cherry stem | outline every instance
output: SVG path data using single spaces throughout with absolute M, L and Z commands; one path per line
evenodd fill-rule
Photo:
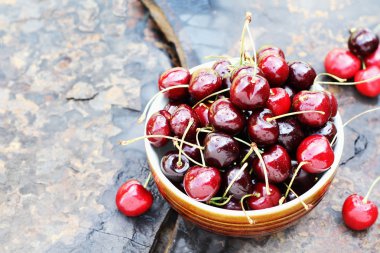
M 194 119 L 192 117 L 189 121 L 187 126 L 183 134 L 180 144 L 178 157 L 177 166 L 181 167 L 182 166 L 182 162 L 181 157 L 182 152 L 181 152 L 183 148 L 183 143 L 188 132 L 190 128 L 193 124 L 194 123 Z
M 247 218 L 247 219 L 250 224 L 254 224 L 255 222 L 246 212 L 244 205 L 244 201 L 246 198 L 254 196 L 258 198 L 260 197 L 260 194 L 258 193 L 251 193 L 253 194 L 248 194 L 242 197 L 240 201 L 241 207 L 244 213 Z
M 170 90 L 180 88 L 187 88 L 190 86 L 187 84 L 181 84 L 179 85 L 173 86 L 163 89 L 157 93 L 150 99 L 145 107 L 145 108 L 142 114 L 138 119 L 137 121 L 139 124 L 143 122 L 145 120 L 147 113 L 148 110 L 153 102 L 159 95 L 164 93 Z
M 119 142 L 120 145 L 128 145 L 137 141 L 142 140 L 148 138 L 164 138 L 172 140 L 181 141 L 181 140 L 175 137 L 163 135 L 144 135 L 146 136 L 141 136 L 130 140 L 122 141 Z M 185 141 L 182 142 L 185 143 L 185 144 L 199 149 L 202 150 L 204 149 L 204 147 L 196 145 L 192 143 Z
M 223 195 L 221 196 L 224 197 L 225 197 L 232 186 L 240 175 L 241 175 L 248 165 L 248 163 L 244 163 L 244 164 L 236 174 L 233 178 L 231 182 L 226 189 Z
M 266 121 L 268 122 L 281 118 L 285 117 L 290 116 L 301 114 L 308 113 L 319 113 L 323 115 L 326 113 L 322 111 L 304 110 L 306 111 L 300 111 L 288 113 L 272 117 L 267 118 Z
M 148 185 L 151 178 L 152 174 L 150 171 L 149 174 L 147 178 L 144 183 L 143 187 L 146 188 L 147 188 Z
M 189 156 L 182 150 L 181 151 L 182 155 L 183 155 L 188 159 L 195 164 L 196 164 L 202 167 L 205 167 L 205 165 L 203 165 L 195 160 L 193 159 Z M 175 147 L 179 150 L 180 150 L 180 148 L 178 144 L 178 141 L 174 140 L 173 143 Z
M 300 198 L 298 194 L 293 190 L 285 183 L 283 184 L 287 187 L 289 188 L 287 189 L 291 189 L 290 190 L 296 197 L 298 199 L 305 209 L 305 210 L 309 210 L 312 205 L 308 205 L 301 199 Z M 283 197 L 282 197 L 282 198 L 286 199 Z M 282 204 L 281 202 L 280 204 Z
M 249 40 L 250 41 L 253 52 L 254 62 L 254 76 L 256 76 L 257 72 L 257 57 L 256 52 L 255 45 L 252 34 L 251 33 L 248 25 L 247 24 L 246 29 L 248 34 Z M 249 15 L 249 19 L 251 20 L 251 13 L 247 12 L 248 13 L 245 15 Z
M 380 180 L 380 176 L 378 177 L 377 177 L 375 181 L 374 181 L 370 187 L 370 188 L 363 200 L 363 203 L 367 203 L 369 196 L 372 191 L 374 187 Z
M 231 194 L 228 198 L 224 197 L 215 197 L 209 200 L 207 203 L 210 204 L 218 206 L 223 206 L 225 205 L 231 200 L 232 196 Z M 222 199 L 227 199 L 221 203 L 215 202 L 219 200 L 224 200 Z
M 320 73 L 314 78 L 314 82 L 312 83 L 320 83 L 316 80 L 319 80 L 317 79 L 323 76 L 326 76 L 334 79 L 338 81 L 339 82 L 344 82 L 348 80 L 346 79 L 344 79 L 334 75 L 327 73 Z
M 203 150 L 200 150 L 200 153 L 202 164 L 201 166 L 204 167 L 206 166 L 205 160 L 203 152 Z M 198 128 L 196 132 L 196 142 L 198 146 L 200 146 L 199 135 L 200 131 L 197 131 L 201 128 Z
M 235 137 L 233 137 L 234 139 L 248 146 L 248 147 L 252 147 L 253 146 L 249 143 L 239 138 Z
M 226 92 L 230 90 L 230 88 L 226 88 L 226 89 L 221 90 L 213 93 L 205 97 L 199 101 L 192 107 L 193 109 L 201 103 L 209 98 L 222 93 Z
M 226 60 L 232 59 L 232 57 L 227 55 L 207 55 L 209 56 L 205 56 L 204 59 L 228 59 Z
M 322 73 L 318 75 L 314 80 L 314 83 L 322 84 L 339 85 L 343 85 L 343 86 L 347 85 L 347 86 L 351 85 L 355 85 L 369 82 L 377 79 L 380 78 L 380 74 L 367 79 L 356 82 L 344 82 L 348 79 L 343 79 L 338 77 L 331 74 L 326 73 Z M 320 81 L 315 81 L 317 78 L 317 77 L 322 75 L 322 74 L 333 78 L 337 80 L 338 82 Z
M 242 161 L 241 160 L 241 164 L 245 164 L 244 163 L 254 151 L 253 148 L 252 146 L 244 157 Z
M 288 186 L 285 194 L 283 198 L 281 198 L 279 202 L 280 204 L 281 205 L 288 195 L 288 194 L 295 179 L 295 178 L 297 175 L 302 166 L 310 162 L 304 161 L 300 163 L 299 163 L 296 169 L 290 182 Z
M 240 65 L 244 64 L 243 63 L 243 60 L 245 48 L 244 43 L 245 45 L 245 36 L 246 28 L 251 21 L 251 13 L 247 12 L 246 15 L 241 36 L 241 40 L 240 55 Z
M 342 129 L 343 128 L 353 121 L 354 120 L 368 113 L 378 110 L 380 110 L 380 107 L 375 107 L 377 108 L 370 109 L 362 112 L 356 115 L 347 121 L 342 125 Z M 334 144 L 337 138 L 337 137 L 340 133 L 339 131 L 334 137 L 331 143 L 331 147 Z
M 267 171 L 266 165 L 256 144 L 254 143 L 252 143 L 252 147 L 254 151 L 258 157 L 263 167 L 265 182 L 265 186 L 267 195 L 270 195 L 269 181 Z

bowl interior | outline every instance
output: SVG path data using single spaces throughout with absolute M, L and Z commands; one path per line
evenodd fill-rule
M 145 138 L 145 146 L 147 155 L 151 165 L 151 169 L 155 171 L 160 180 L 160 182 L 170 187 L 171 190 L 178 196 L 186 200 L 189 204 L 206 211 L 224 215 L 235 216 L 245 216 L 243 211 L 232 211 L 208 205 L 197 201 L 191 198 L 181 191 L 168 180 L 161 170 L 160 161 L 163 155 L 172 148 L 167 146 L 162 148 L 155 148 L 150 145 L 149 141 Z M 325 172 L 315 185 L 308 191 L 299 197 L 303 200 L 303 201 L 313 195 L 329 180 L 333 177 L 337 169 L 343 151 L 344 139 L 343 129 L 341 116 L 340 116 L 339 111 L 334 119 L 334 123 L 338 132 L 336 143 L 334 147 L 334 162 L 329 170 Z M 299 200 L 295 199 L 278 206 L 261 210 L 255 210 L 247 211 L 248 215 L 267 215 L 273 213 L 281 212 L 288 208 L 299 204 Z M 152 104 L 148 112 L 147 119 L 154 113 L 164 108 L 168 101 L 163 95 L 159 95 Z M 200 68 L 211 68 L 214 62 L 208 62 L 195 67 L 189 70 L 191 73 Z M 312 90 L 323 90 L 323 88 L 319 85 L 313 85 Z M 236 57 L 232 62 L 233 63 L 238 62 Z

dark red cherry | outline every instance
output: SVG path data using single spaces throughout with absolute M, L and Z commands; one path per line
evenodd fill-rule
M 297 150 L 296 156 L 299 163 L 304 162 L 309 162 L 301 167 L 302 169 L 310 173 L 320 173 L 328 170 L 334 161 L 334 153 L 327 138 L 321 135 L 311 135 L 303 140 L 299 146 Z
M 333 95 L 334 94 L 328 91 L 324 91 L 327 95 L 329 97 L 331 108 L 331 117 L 335 117 L 338 111 L 338 103 L 336 97 Z
M 294 112 L 307 111 L 321 111 L 325 113 L 323 114 L 315 112 L 305 113 L 297 115 L 298 120 L 302 123 L 309 126 L 314 127 L 322 127 L 330 119 L 331 113 L 331 106 L 329 98 L 325 92 L 301 91 L 294 96 L 292 105 Z
M 290 110 L 291 104 L 291 100 L 287 92 L 282 88 L 271 88 L 270 91 L 270 95 L 266 103 L 266 107 L 271 110 L 274 115 L 276 116 L 284 114 L 289 112 Z
M 265 109 L 258 109 L 252 112 L 252 113 L 248 120 L 248 125 L 247 129 L 250 140 L 254 142 L 260 146 L 268 146 L 276 143 L 278 139 L 279 133 L 279 129 L 276 120 L 268 121 L 266 120 L 274 116 L 272 112 L 268 109 L 264 108 Z
M 262 157 L 266 166 L 267 171 L 268 179 L 270 183 L 277 183 L 284 182 L 289 176 L 290 171 L 291 167 L 291 159 L 286 150 L 282 146 L 278 145 L 272 146 L 263 153 Z M 256 175 L 257 175 L 258 179 L 263 181 L 265 180 L 264 171 L 262 164 L 258 158 L 255 158 L 252 166 Z
M 153 201 L 153 195 L 146 189 L 140 184 L 140 182 L 134 179 L 131 179 L 127 181 L 118 189 L 115 200 L 118 210 L 125 215 L 131 217 L 138 216 L 143 214 L 149 210 L 152 205 Z
M 189 89 L 190 94 L 195 101 L 198 101 L 213 93 L 217 91 L 221 88 L 222 84 L 222 79 L 217 73 L 215 70 L 207 68 L 202 68 L 204 69 L 199 69 L 192 73 L 190 82 Z
M 248 75 L 248 74 L 253 76 L 255 75 L 255 67 L 251 65 L 242 65 L 244 66 L 239 66 L 239 67 L 234 69 L 231 73 L 230 79 L 231 83 L 232 83 L 235 78 L 240 75 Z M 257 73 L 256 74 L 262 76 L 264 75 L 260 68 L 257 67 L 256 70 Z
M 376 78 L 376 79 L 364 83 L 358 84 L 355 86 L 358 91 L 363 95 L 369 97 L 377 97 L 380 93 L 380 78 Z M 380 76 L 380 67 L 375 66 L 371 66 L 367 68 L 359 71 L 355 74 L 355 76 L 354 81 L 357 82 L 366 80 L 376 76 Z
M 246 121 L 244 114 L 239 110 L 241 109 L 236 108 L 228 98 L 222 98 L 215 101 L 210 107 L 208 115 L 209 120 L 211 125 L 217 130 L 227 133 L 231 135 L 235 135 L 239 133 L 243 130 Z
M 316 77 L 316 73 L 313 67 L 309 64 L 305 62 L 300 61 L 296 61 L 289 64 L 289 75 L 286 84 L 293 88 L 297 90 L 308 90 L 312 85 Z
M 342 212 L 343 219 L 346 225 L 351 229 L 359 231 L 364 230 L 368 228 L 373 225 L 376 221 L 378 216 L 378 208 L 373 202 L 368 200 L 364 204 L 363 197 L 356 194 L 348 196 L 343 205 Z
M 335 125 L 332 121 L 328 121 L 324 126 L 318 129 L 311 129 L 311 134 L 317 134 L 325 136 L 329 141 L 330 143 L 336 135 L 337 134 L 337 130 Z
M 213 167 L 209 167 L 193 166 L 187 172 L 184 177 L 183 183 L 186 194 L 192 198 L 198 201 L 204 202 L 210 200 L 218 191 L 220 187 L 221 183 L 221 176 L 219 170 Z
M 285 57 L 284 53 L 280 48 L 272 46 L 267 45 L 260 48 L 257 53 L 257 61 L 259 62 L 264 58 L 269 55 L 272 55 L 280 57 L 284 59 L 285 59 Z
M 361 67 L 361 63 L 359 59 L 353 54 L 349 51 L 345 49 L 332 49 L 327 55 L 324 61 L 324 65 L 327 73 L 337 76 L 341 78 L 348 79 L 353 78 L 355 74 L 359 71 Z
M 370 55 L 364 59 L 365 66 L 367 67 L 374 66 L 374 65 L 380 68 L 380 47 L 378 47 L 375 52 Z
M 231 210 L 241 211 L 242 209 L 240 202 L 241 201 L 233 198 L 231 198 L 231 199 L 227 204 L 223 206 L 224 209 Z
M 209 115 L 208 117 L 209 111 L 209 105 L 207 105 L 204 103 L 200 103 L 193 109 L 197 116 L 199 120 L 200 124 L 202 127 L 206 127 L 209 126 Z
M 182 148 L 183 152 L 191 158 L 196 161 L 200 161 L 201 156 L 200 151 L 197 147 L 192 146 L 185 144 L 183 144 Z
M 162 110 L 161 111 L 154 113 L 149 119 L 146 126 L 146 134 L 149 135 L 160 135 L 171 136 L 171 131 L 169 121 L 163 112 L 167 112 Z M 168 141 L 169 140 L 165 138 L 151 137 L 152 138 L 148 138 L 149 142 L 154 146 L 157 147 L 161 147 L 165 145 Z
M 293 181 L 291 188 L 294 191 L 299 195 L 301 195 L 307 191 L 315 184 L 316 180 L 315 175 L 309 173 L 304 170 L 300 169 L 302 170 L 299 170 Z M 298 161 L 292 161 L 291 163 L 292 165 L 289 176 L 287 181 L 288 185 L 293 177 L 293 176 L 298 165 Z
M 182 104 L 183 104 L 183 103 L 175 101 L 169 101 L 168 104 L 165 105 L 164 110 L 170 113 L 171 116 L 177 108 Z
M 224 133 L 218 132 L 208 133 L 204 141 L 204 157 L 207 165 L 214 167 L 220 168 L 224 168 L 230 165 L 238 159 L 240 154 L 239 145 L 235 139 L 228 135 Z
M 370 55 L 371 54 L 378 48 L 379 43 L 379 39 L 377 35 L 368 29 L 362 28 L 358 29 L 354 29 L 356 30 L 351 33 L 348 41 L 348 46 L 351 52 L 356 55 L 363 58 Z
M 173 113 L 170 121 L 170 125 L 173 132 L 176 136 L 182 137 L 189 123 L 190 119 L 193 119 L 194 123 L 191 126 L 186 136 L 186 140 L 193 139 L 194 139 L 196 134 L 196 130 L 198 126 L 199 125 L 197 116 L 190 106 L 186 105 L 182 104 L 184 105 L 179 106 L 175 112 Z
M 187 69 L 180 67 L 176 67 L 166 71 L 162 74 L 161 75 L 158 81 L 159 90 L 161 90 L 174 86 L 180 85 L 189 84 L 191 76 L 189 71 Z M 165 96 L 172 100 L 180 100 L 185 98 L 189 96 L 188 89 L 186 88 L 179 88 L 177 89 L 173 89 L 168 91 L 164 93 Z
M 231 86 L 230 75 L 230 69 L 232 65 L 231 62 L 225 59 L 222 59 L 217 61 L 213 64 L 212 69 L 214 69 L 222 79 L 222 85 L 227 88 Z
M 227 194 L 227 196 L 231 195 L 236 199 L 240 200 L 243 196 L 251 193 L 253 188 L 252 179 L 248 168 L 246 168 L 237 178 L 232 185 Z M 225 186 L 228 187 L 240 170 L 240 166 L 236 165 L 233 165 L 227 169 L 223 176 Z
M 170 151 L 164 155 L 161 160 L 161 169 L 164 175 L 170 180 L 174 182 L 181 182 L 183 179 L 185 173 L 190 167 L 190 163 L 188 159 L 184 156 L 181 156 L 181 163 L 178 163 L 179 159 L 179 157 L 178 152 L 174 151 Z
M 261 69 L 264 74 L 264 76 L 267 80 L 271 87 L 278 87 L 284 84 L 288 77 L 289 73 L 289 67 L 286 62 L 284 58 L 278 56 L 272 55 L 268 55 L 259 61 L 258 64 L 259 68 Z
M 274 185 L 270 184 L 269 186 L 269 190 L 270 194 L 268 196 L 265 185 L 266 184 L 259 182 L 254 185 L 254 189 L 252 193 L 257 194 L 261 197 L 254 196 L 248 197 L 247 202 L 248 205 L 250 209 L 255 210 L 265 209 L 279 205 L 279 201 L 281 197 L 281 193 L 279 189 Z
M 265 106 L 265 104 L 269 97 L 270 89 L 269 85 L 266 79 L 258 75 L 254 76 L 249 74 L 241 75 L 237 76 L 234 80 L 230 89 L 230 98 L 232 103 L 239 108 L 245 110 L 251 110 Z
M 304 139 L 305 135 L 300 124 L 297 119 L 296 119 L 292 117 L 285 117 L 287 118 L 278 119 L 277 122 L 279 128 L 279 132 L 278 143 L 282 145 L 288 152 L 294 154 L 298 146 L 301 142 Z

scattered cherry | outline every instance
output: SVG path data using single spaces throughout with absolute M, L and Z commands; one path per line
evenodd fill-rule
M 378 47 L 379 43 L 379 39 L 377 35 L 368 29 L 362 28 L 358 29 L 354 29 L 353 33 L 352 31 L 348 40 L 348 46 L 351 52 L 356 55 L 363 58 L 369 55 L 375 51 Z
M 375 52 L 374 52 L 370 55 L 364 59 L 365 66 L 368 67 L 372 66 L 376 66 L 380 68 L 380 47 L 378 47 Z
M 349 51 L 345 49 L 332 49 L 327 55 L 324 62 L 324 65 L 327 73 L 334 75 L 340 78 L 347 79 L 353 78 L 355 74 L 359 71 L 361 67 L 361 63 L 359 59 L 353 54 Z
M 356 85 L 356 89 L 363 95 L 369 97 L 377 97 L 380 93 L 380 78 L 376 78 L 376 79 L 359 84 Z M 374 65 L 365 69 L 358 71 L 355 76 L 354 81 L 357 82 L 366 80 L 380 75 L 380 68 Z

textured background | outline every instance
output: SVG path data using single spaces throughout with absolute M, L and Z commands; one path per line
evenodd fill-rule
M 351 232 L 342 223 L 340 211 L 344 198 L 354 192 L 365 194 L 372 180 L 380 174 L 380 117 L 378 112 L 357 120 L 346 129 L 346 143 L 339 171 L 327 196 L 312 212 L 295 226 L 277 234 L 255 239 L 237 239 L 214 235 L 200 229 L 178 217 L 160 197 L 153 183 L 150 184 L 156 198 L 153 207 L 146 215 L 132 219 L 122 216 L 115 210 L 114 196 L 117 189 L 126 179 L 134 177 L 142 181 L 149 174 L 142 142 L 120 148 L 117 141 L 142 135 L 143 129 L 135 124 L 140 109 L 156 91 L 156 81 L 159 73 L 173 65 L 193 66 L 205 61 L 204 56 L 214 54 L 238 55 L 239 39 L 245 11 L 253 12 L 252 30 L 258 47 L 264 44 L 273 44 L 284 49 L 287 59 L 308 61 L 320 72 L 324 71 L 322 63 L 325 53 L 334 47 L 345 46 L 349 27 L 362 26 L 379 31 L 379 18 L 380 6 L 376 0 L 360 1 L 343 0 L 297 1 L 268 1 L 142 0 L 147 9 L 137 0 L 34 1 L 2 0 L 0 5 L 0 244 L 3 252 L 251 252 L 327 252 L 380 251 L 380 228 L 379 221 L 366 232 Z M 352 87 L 329 87 L 338 97 L 341 115 L 346 120 L 361 111 L 380 105 L 379 99 L 367 99 L 358 95 Z M 379 205 L 380 191 L 378 186 L 371 198 Z

